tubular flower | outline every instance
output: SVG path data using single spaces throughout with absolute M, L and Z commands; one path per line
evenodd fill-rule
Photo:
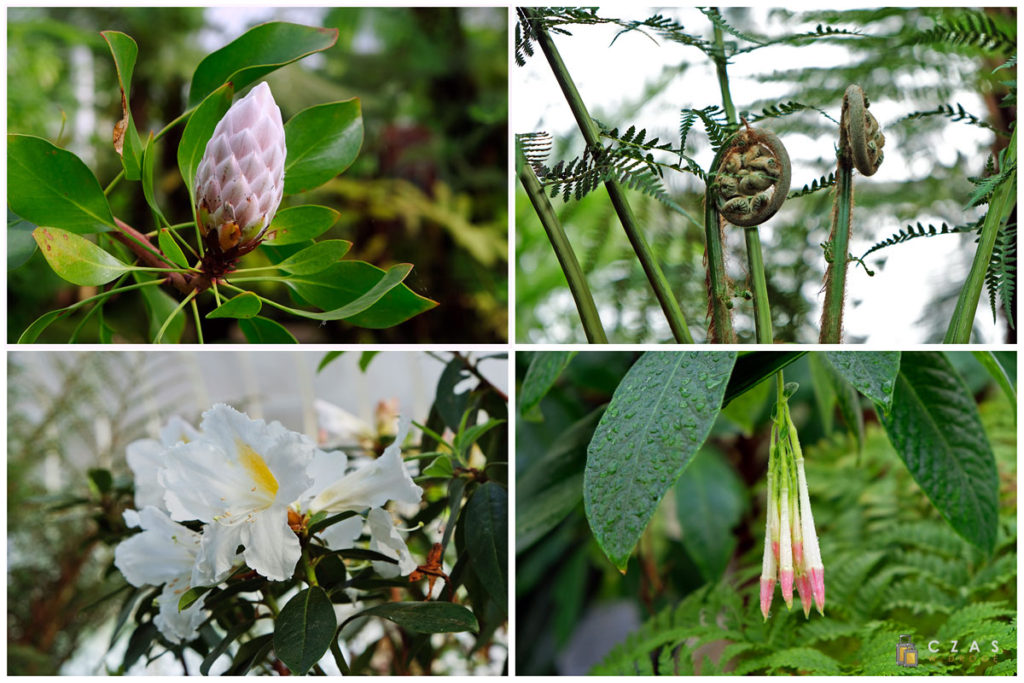
M 821 615 L 824 608 L 824 572 L 808 494 L 803 458 L 795 426 L 792 421 L 787 402 L 788 394 L 783 390 L 780 379 L 779 399 L 773 424 L 768 473 L 767 515 L 760 598 L 761 610 L 766 620 L 772 599 L 775 581 L 777 577 L 787 608 L 791 609 L 794 584 L 798 592 L 805 617 L 809 617 L 812 599 Z
M 195 178 L 196 220 L 210 251 L 222 253 L 230 252 L 238 257 L 254 248 L 273 219 L 283 195 L 286 146 L 281 114 L 266 82 L 262 82 L 231 107 L 217 125 L 207 145 Z

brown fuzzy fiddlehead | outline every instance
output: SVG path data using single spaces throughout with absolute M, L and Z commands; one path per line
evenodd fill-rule
M 883 150 L 885 138 L 876 119 L 868 110 L 869 102 L 862 89 L 857 85 L 850 85 L 845 92 L 842 112 L 841 127 L 841 148 L 848 146 L 854 167 L 865 176 L 871 176 L 877 171 L 884 158 Z
M 755 226 L 765 222 L 778 211 L 787 196 L 790 185 L 791 167 L 786 149 L 774 133 L 745 125 L 735 136 L 721 155 L 721 160 L 715 171 L 714 188 L 718 209 L 722 216 L 732 224 L 743 227 Z

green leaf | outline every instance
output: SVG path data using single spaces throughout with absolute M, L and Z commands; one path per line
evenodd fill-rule
M 45 258 L 55 273 L 68 282 L 84 286 L 104 284 L 113 280 L 131 268 L 89 240 L 74 233 L 55 228 L 39 227 L 33 231 L 33 236 Z
M 535 421 L 543 420 L 543 416 L 538 409 L 539 403 L 554 385 L 561 373 L 573 358 L 576 352 L 564 351 L 534 352 L 521 386 L 519 394 L 519 410 L 524 419 Z
M 804 355 L 807 351 L 792 352 L 758 351 L 746 353 L 738 357 L 726 390 L 723 406 L 727 405 L 734 399 Z
M 232 643 L 236 640 L 252 626 L 252 622 L 247 620 L 243 620 L 233 625 L 229 630 L 224 637 L 206 656 L 203 660 L 200 666 L 200 673 L 204 676 L 208 676 L 211 667 L 221 656 L 225 654 Z
M 682 543 L 698 567 L 703 578 L 709 583 L 715 583 L 721 578 L 738 543 L 733 528 L 739 523 L 747 504 L 746 487 L 733 469 L 716 450 L 702 449 L 683 473 L 676 484 L 675 491 L 676 512 L 682 531 Z
M 38 338 L 41 333 L 60 317 L 70 314 L 72 311 L 65 308 L 51 311 L 45 313 L 34 321 L 23 331 L 18 340 L 18 344 L 34 343 Z
M 29 260 L 35 253 L 37 245 L 32 235 L 35 225 L 25 220 L 8 210 L 7 215 L 8 220 L 7 235 L 7 267 L 8 271 L 18 268 Z
M 475 443 L 485 434 L 492 429 L 500 425 L 505 423 L 505 419 L 491 419 L 483 424 L 475 425 L 457 433 L 453 441 L 456 451 L 462 459 L 467 459 L 472 446 Z
M 90 169 L 74 154 L 60 148 L 41 138 L 14 134 L 8 134 L 7 196 L 10 208 L 18 215 L 40 226 L 52 226 L 78 234 L 109 231 L 116 226 L 102 188 Z
M 317 369 L 317 373 L 321 372 L 325 367 L 342 355 L 345 351 L 328 351 L 324 356 L 318 365 Z
M 1011 379 L 994 354 L 990 351 L 972 351 L 973 355 L 986 369 L 1002 390 L 1010 402 L 1015 422 L 1016 421 L 1017 411 L 1017 405 L 1015 389 Z
M 882 406 L 884 412 L 889 410 L 893 399 L 894 386 L 900 365 L 900 352 L 825 352 L 825 356 L 838 373 L 864 395 L 874 402 Z
M 675 482 L 704 442 L 719 413 L 736 357 L 735 352 L 647 352 L 635 363 L 620 383 L 591 440 L 584 480 L 585 511 L 595 537 L 604 552 L 620 571 L 624 571 L 630 555 L 662 497 Z
M 130 36 L 117 31 L 102 31 L 101 34 L 108 44 L 115 62 L 116 71 L 121 92 L 122 110 L 122 118 L 115 130 L 114 146 L 121 159 L 126 179 L 136 181 L 141 178 L 143 151 L 140 138 L 131 113 L 130 104 L 130 86 L 138 51 L 137 43 Z
M 297 275 L 315 274 L 324 270 L 339 261 L 348 251 L 353 243 L 343 240 L 325 240 L 316 243 L 306 248 L 278 263 L 276 267 Z
M 375 606 L 349 617 L 342 626 L 359 617 L 377 616 L 390 620 L 406 630 L 415 633 L 441 633 L 473 631 L 478 628 L 477 621 L 472 612 L 463 606 L 448 602 L 394 602 Z
M 462 417 L 467 409 L 470 390 L 466 389 L 460 393 L 456 393 L 456 387 L 466 379 L 470 377 L 470 373 L 464 361 L 458 356 L 448 362 L 439 379 L 436 388 L 434 405 L 445 424 L 454 431 L 459 430 Z
M 489 481 L 478 488 L 467 503 L 464 524 L 466 548 L 472 562 L 471 566 L 492 599 L 507 613 L 508 607 L 508 580 L 507 576 L 508 554 L 508 493 L 502 486 Z
M 723 406 L 722 415 L 739 427 L 745 436 L 750 437 L 755 433 L 762 415 L 765 409 L 765 404 L 775 388 L 772 382 L 762 381 L 744 393 L 738 396 L 726 405 Z
M 363 351 L 360 356 L 358 363 L 360 371 L 365 374 L 371 362 L 379 353 L 379 351 Z
M 90 468 L 87 472 L 88 479 L 91 484 L 100 495 L 109 493 L 113 485 L 113 476 L 109 469 L 102 468 Z
M 263 634 L 243 643 L 236 652 L 231 665 L 224 673 L 225 676 L 239 676 L 244 675 L 255 665 L 264 659 L 273 645 L 274 634 Z
M 190 106 L 197 104 L 221 85 L 230 81 L 238 91 L 281 67 L 315 53 L 328 49 L 337 42 L 338 29 L 320 28 L 282 22 L 267 22 L 251 29 L 224 47 L 210 54 L 201 61 L 193 74 L 189 97 Z
M 298 344 L 297 340 L 285 327 L 273 320 L 259 316 L 253 318 L 239 320 L 239 327 L 246 338 L 250 343 L 269 344 Z
M 285 166 L 285 194 L 295 194 L 316 188 L 344 171 L 356 159 L 362 143 L 363 129 L 360 100 L 353 98 L 349 100 L 316 105 L 301 111 L 292 117 L 285 125 L 287 156 Z
M 973 544 L 989 552 L 994 546 L 997 533 L 998 476 L 994 456 L 972 396 L 946 357 L 938 352 L 907 352 L 902 355 L 900 371 L 896 379 L 891 410 L 888 414 L 879 410 L 879 417 L 893 445 L 914 478 L 939 512 L 956 532 Z
M 155 625 L 152 621 L 148 621 L 136 627 L 129 640 L 122 663 L 122 668 L 125 672 L 132 667 L 136 661 L 148 651 L 152 643 L 158 637 L 158 632 Z
M 320 320 L 346 319 L 350 324 L 376 329 L 394 326 L 424 311 L 437 306 L 436 302 L 418 296 L 401 283 L 411 268 L 411 264 L 398 264 L 385 271 L 362 261 L 342 261 L 316 274 L 289 277 L 288 283 L 301 298 L 327 313 L 313 313 L 286 309 L 294 314 Z
M 184 268 L 188 267 L 188 262 L 185 256 L 170 230 L 166 228 L 161 228 L 158 234 L 158 243 L 161 251 L 170 262 Z
M 441 455 L 434 460 L 421 472 L 421 476 L 433 478 L 449 478 L 453 475 L 454 471 L 452 460 L 450 456 L 446 455 Z
M 827 365 L 823 356 L 817 353 L 811 353 L 808 357 L 808 363 L 810 370 L 815 398 L 823 429 L 824 435 L 829 435 L 833 432 L 834 416 L 837 400 L 836 392 L 831 374 L 831 368 Z
M 144 197 L 147 203 L 162 224 L 169 223 L 163 214 L 156 199 L 154 185 L 155 166 L 157 154 L 153 133 L 150 132 L 145 148 L 140 151 L 141 157 L 141 181 Z
M 458 477 L 450 480 L 448 487 L 448 502 L 449 516 L 444 531 L 442 539 L 442 551 L 447 548 L 448 544 L 457 525 L 462 509 L 462 501 L 467 482 L 466 478 Z
M 304 675 L 327 651 L 333 639 L 337 623 L 333 607 L 325 591 L 317 586 L 313 586 L 302 591 L 293 597 L 282 609 L 275 623 L 274 638 L 274 648 L 277 656 L 295 675 Z
M 207 95 L 191 115 L 182 134 L 177 151 L 177 160 L 179 169 L 190 196 L 190 201 L 194 207 L 194 183 L 197 171 L 206 147 L 217 124 L 230 108 L 235 90 L 232 83 L 226 83 Z
M 225 318 L 234 318 L 245 319 L 252 318 L 258 315 L 262 307 L 262 303 L 259 297 L 255 294 L 251 292 L 244 292 L 223 303 L 205 315 L 206 319 Z
M 299 243 L 314 239 L 324 233 L 334 225 L 341 214 L 337 211 L 327 207 L 315 205 L 304 205 L 286 208 L 276 214 L 267 232 L 268 237 L 264 240 L 263 244 L 276 246 Z
M 164 331 L 161 343 L 179 343 L 184 332 L 186 321 L 185 310 L 174 312 L 180 302 L 158 287 L 143 287 L 142 292 L 149 316 L 149 339 L 154 339 L 158 333 L 165 320 L 174 313 L 174 318 Z M 136 281 L 144 281 L 142 277 L 137 275 Z
M 178 612 L 183 611 L 196 602 L 200 597 L 211 589 L 211 587 L 191 587 L 182 594 L 179 600 L 178 607 Z
M 860 395 L 854 387 L 841 376 L 829 365 L 825 362 L 824 366 L 833 387 L 839 408 L 848 432 L 855 438 L 858 454 L 862 451 L 866 436 L 863 412 L 861 406 Z

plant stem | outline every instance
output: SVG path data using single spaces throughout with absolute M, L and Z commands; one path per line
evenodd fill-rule
M 768 300 L 766 279 L 758 228 L 755 226 L 744 228 L 748 258 L 749 273 L 754 297 L 755 331 L 757 344 L 773 344 L 773 335 L 770 308 Z
M 943 343 L 969 343 L 987 269 L 992 257 L 994 245 L 1000 229 L 1013 210 L 1016 199 L 1016 170 L 1011 176 L 999 186 L 990 201 L 989 208 L 984 220 L 978 245 L 968 277 L 960 293 L 952 318 Z M 1014 164 L 1016 159 L 1016 135 L 1017 131 L 1015 126 L 1005 158 L 1005 164 Z
M 153 340 L 154 344 L 160 343 L 162 337 L 172 320 L 189 302 L 193 300 L 198 293 L 195 289 L 185 297 L 164 321 Z
M 621 186 L 616 180 L 608 179 L 605 185 L 616 213 L 659 302 L 676 341 L 682 343 L 694 343 L 681 310 L 669 284 L 642 233 Z M 598 151 L 601 146 L 597 127 L 591 118 L 552 39 L 545 28 L 538 25 L 536 29 L 537 40 L 572 111 L 589 149 Z
M 835 201 L 832 214 L 832 226 L 830 236 L 832 257 L 825 274 L 825 287 L 826 291 L 821 322 L 819 343 L 837 344 L 842 342 L 842 334 L 845 288 L 852 217 L 852 164 L 848 154 L 840 146 L 838 163 Z
M 115 176 L 104 190 L 104 195 L 108 196 L 109 194 L 117 185 L 124 177 L 124 171 L 122 167 L 122 170 Z
M 305 572 L 307 581 L 310 586 L 319 586 L 318 581 L 313 567 L 309 560 L 307 547 L 303 547 L 301 557 L 302 564 Z
M 520 150 L 517 156 L 517 163 L 520 167 L 519 178 L 543 226 L 567 281 L 578 311 L 587 338 L 590 343 L 608 343 L 594 300 L 576 256 L 568 239 L 530 164 L 525 161 Z
M 715 49 L 714 52 L 714 60 L 722 98 L 723 108 L 730 123 L 736 124 L 738 121 L 731 96 L 727 71 L 727 60 L 724 47 L 723 34 L 721 30 L 717 25 L 713 25 L 713 32 Z
M 193 312 L 198 344 L 202 345 L 204 342 L 200 317 L 195 298 L 191 302 L 191 307 Z

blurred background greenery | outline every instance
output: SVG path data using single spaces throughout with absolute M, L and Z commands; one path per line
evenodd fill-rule
M 985 175 L 986 159 L 1006 147 L 1016 117 L 1015 66 L 993 73 L 1015 52 L 1015 8 L 897 8 L 793 11 L 776 7 L 723 7 L 723 18 L 740 31 L 768 40 L 833 26 L 859 34 L 789 42 L 730 57 L 728 71 L 733 100 L 740 114 L 791 101 L 822 109 L 838 120 L 843 91 L 849 83 L 861 84 L 886 135 L 885 162 L 873 178 L 856 177 L 851 254 L 859 257 L 871 246 L 915 222 L 955 225 L 970 224 L 982 213 L 965 207 L 974 188 L 968 178 Z M 646 129 L 646 137 L 679 147 L 680 108 L 722 105 L 714 65 L 704 53 L 647 29 L 627 32 L 617 25 L 568 25 L 553 38 L 592 116 L 608 127 Z M 875 277 L 851 262 L 845 318 L 846 341 L 896 345 L 941 342 L 975 250 L 975 232 L 914 241 L 871 254 L 866 260 Z M 602 186 L 578 200 L 551 199 L 592 290 L 606 332 L 613 343 L 646 343 L 670 340 L 669 328 Z M 760 228 L 775 337 L 779 341 L 805 343 L 817 340 L 825 260 L 820 243 L 827 239 L 832 200 L 829 190 L 788 200 L 778 215 Z M 628 191 L 629 201 L 698 341 L 705 338 L 706 312 L 703 219 L 704 183 L 692 175 L 667 170 L 664 181 L 670 199 L 683 208 L 683 214 L 640 192 Z M 519 182 L 516 186 L 516 340 L 535 343 L 586 342 L 565 278 L 533 208 Z M 539 47 L 524 67 L 513 67 L 513 91 L 521 94 L 512 110 L 513 134 L 545 131 L 555 137 L 547 166 L 581 155 L 583 139 Z M 838 126 L 812 109 L 758 123 L 780 135 L 793 161 L 792 191 L 834 171 Z M 713 24 L 695 8 L 623 7 L 597 11 L 598 16 L 638 22 L 656 15 L 682 23 L 687 34 L 711 42 Z M 989 311 L 987 290 L 978 309 L 974 341 L 1014 343 L 1017 333 L 1003 311 Z M 743 231 L 725 227 L 726 269 L 739 291 L 748 288 Z M 689 133 L 686 150 L 707 170 L 714 155 L 699 120 Z M 740 342 L 753 341 L 752 305 L 737 294 L 732 316 Z M 940 27 L 979 21 L 979 14 L 992 21 L 997 39 L 985 35 L 987 29 L 944 30 Z M 930 111 L 947 102 L 955 108 L 950 114 L 903 120 L 913 112 Z M 725 33 L 726 50 L 749 48 L 755 43 Z M 980 127 L 955 116 L 958 102 L 981 120 Z M 677 156 L 654 155 L 661 162 L 676 163 Z M 1015 294 L 1008 309 L 1016 312 Z M 1015 231 L 1015 211 L 1008 222 Z
M 1017 430 L 1010 402 L 971 353 L 946 353 L 977 400 L 982 422 L 996 457 L 999 476 L 999 534 L 996 551 L 989 556 L 957 536 L 922 492 L 891 445 L 872 407 L 861 397 L 859 411 L 866 425 L 862 448 L 845 422 L 811 353 L 785 367 L 785 380 L 800 383 L 789 403 L 806 459 L 807 477 L 826 575 L 826 611 L 805 621 L 798 602 L 790 613 L 777 593 L 769 620 L 763 624 L 758 602 L 765 522 L 765 476 L 774 403 L 772 376 L 723 408 L 704 446 L 660 504 L 622 575 L 601 551 L 584 516 L 583 479 L 588 444 L 614 390 L 641 353 L 585 351 L 577 353 L 540 404 L 543 420 L 516 419 L 516 673 L 522 675 L 739 673 L 733 655 L 751 667 L 745 673 L 840 673 L 895 674 L 894 654 L 898 633 L 915 634 L 925 672 L 955 673 L 999 663 L 1003 674 L 1016 671 L 1016 608 Z M 1002 653 L 989 658 L 936 655 L 924 650 L 929 639 L 946 635 L 978 640 L 988 653 L 990 639 L 999 640 Z M 521 386 L 534 353 L 516 354 L 516 387 Z M 997 353 L 1008 375 L 1016 381 L 1016 352 Z M 707 636 L 671 635 L 707 625 Z M 748 663 L 767 648 L 760 664 Z
M 158 130 L 185 110 L 188 82 L 199 60 L 257 24 L 274 19 L 340 29 L 336 46 L 267 76 L 285 120 L 311 104 L 360 97 L 365 129 L 362 151 L 350 170 L 315 191 L 284 202 L 324 204 L 343 213 L 326 237 L 353 241 L 351 256 L 385 267 L 401 261 L 416 264 L 406 283 L 416 292 L 441 303 L 436 309 L 389 330 L 365 330 L 344 324 L 279 318 L 301 342 L 499 343 L 507 339 L 507 10 L 503 8 L 133 8 L 12 8 L 8 14 L 8 132 L 44 136 L 80 155 L 105 187 L 121 168 L 110 139 L 120 102 L 113 60 L 99 30 L 119 30 L 133 37 L 140 47 L 131 100 L 139 133 Z M 88 294 L 58 279 L 37 252 L 27 263 L 9 263 L 8 338 L 13 341 L 38 315 Z M 178 127 L 163 140 L 157 174 L 158 199 L 173 222 L 189 220 L 188 194 L 177 169 L 175 152 L 182 128 Z M 121 342 L 143 341 L 145 313 L 140 297 L 129 297 L 105 307 Z M 140 229 L 154 228 L 145 199 L 133 183 L 121 183 L 109 197 L 114 214 Z M 243 341 L 232 321 L 208 320 L 207 341 Z M 74 322 L 58 322 L 40 341 L 66 341 Z

